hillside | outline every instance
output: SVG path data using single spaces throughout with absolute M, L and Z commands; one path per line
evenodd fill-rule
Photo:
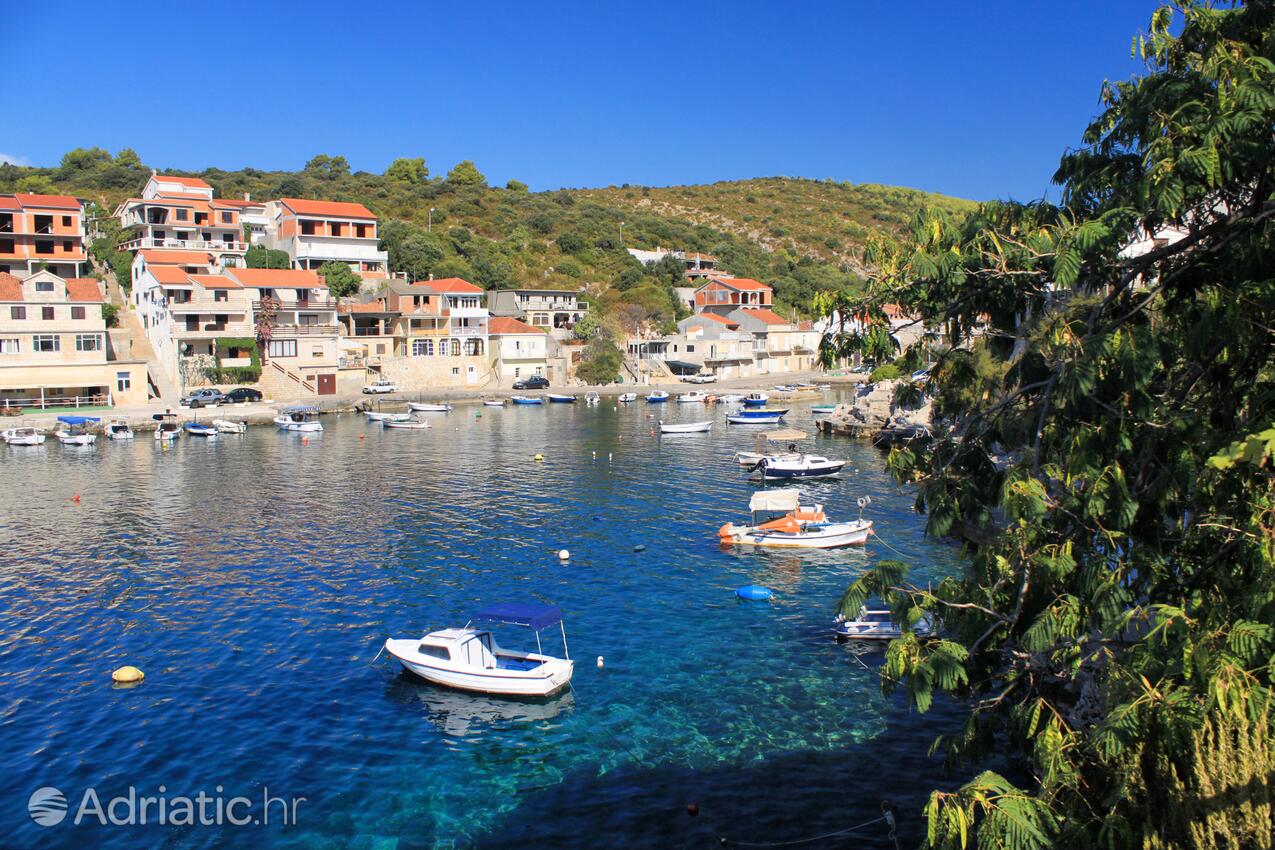
M 972 208 L 973 203 L 907 189 L 785 178 L 772 178 L 670 188 L 630 187 L 532 192 L 516 180 L 501 188 L 490 187 L 472 163 L 461 163 L 444 176 L 430 176 L 422 159 L 397 160 L 383 175 L 351 171 L 344 158 L 319 155 L 298 172 L 206 169 L 198 172 L 169 171 L 203 178 L 215 188 L 218 197 L 302 197 L 362 202 L 382 218 L 381 236 L 393 269 L 418 278 L 460 275 L 487 288 L 536 287 L 585 288 L 602 311 L 622 316 L 626 325 L 669 324 L 678 314 L 672 287 L 681 282 L 675 269 L 645 269 L 626 253 L 625 247 L 685 249 L 714 254 L 730 272 L 771 282 L 781 308 L 806 313 L 815 291 L 859 286 L 858 250 L 873 230 L 898 232 L 918 209 L 929 204 L 959 213 Z M 32 168 L 0 164 L 0 191 L 66 192 L 97 202 L 108 215 L 121 200 L 139 192 L 151 170 L 132 151 L 77 150 L 67 153 L 57 168 Z

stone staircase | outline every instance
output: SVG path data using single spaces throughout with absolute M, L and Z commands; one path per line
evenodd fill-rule
M 287 401 L 316 398 L 319 392 L 313 380 L 283 366 L 273 359 L 263 362 L 258 386 L 267 398 L 282 401 Z

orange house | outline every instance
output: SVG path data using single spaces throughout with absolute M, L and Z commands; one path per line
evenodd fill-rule
M 737 309 L 759 309 L 771 307 L 773 301 L 773 292 L 770 286 L 752 279 L 721 276 L 715 276 L 695 290 L 694 297 L 696 312 L 712 312 L 725 315 Z
M 284 198 L 267 205 L 268 231 L 266 246 L 287 252 L 297 269 L 316 270 L 328 262 L 342 262 L 363 278 L 387 278 L 388 255 L 379 248 L 378 220 L 364 205 L 357 203 Z
M 84 244 L 83 206 L 75 197 L 18 193 L 0 196 L 0 272 L 26 278 L 44 268 L 65 279 L 78 278 L 86 267 L 87 259 Z

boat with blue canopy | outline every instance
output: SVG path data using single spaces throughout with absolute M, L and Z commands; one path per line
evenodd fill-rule
M 386 652 L 398 660 L 407 671 L 437 685 L 463 690 L 508 696 L 546 697 L 569 685 L 575 663 L 569 658 L 562 612 L 557 606 L 530 601 L 492 604 L 480 609 L 463 628 L 452 628 L 429 632 L 419 639 L 388 639 L 384 647 Z M 475 621 L 530 628 L 536 635 L 537 651 L 533 653 L 500 647 L 490 629 L 474 627 Z M 543 654 L 540 632 L 558 624 L 562 635 L 564 658 Z
M 96 435 L 90 432 L 90 426 L 101 421 L 98 417 L 74 415 L 61 415 L 56 418 L 59 424 L 57 430 L 54 432 L 60 443 L 65 445 L 88 446 L 95 444 Z

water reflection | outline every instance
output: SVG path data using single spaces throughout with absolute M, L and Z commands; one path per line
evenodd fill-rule
M 389 681 L 386 691 L 388 697 L 409 707 L 423 706 L 425 716 L 438 731 L 451 737 L 464 738 L 480 735 L 493 728 L 505 728 L 521 725 L 543 724 L 573 710 L 575 705 L 574 693 L 569 688 L 557 695 L 546 700 L 490 697 L 443 688 L 421 680 L 405 670 Z

